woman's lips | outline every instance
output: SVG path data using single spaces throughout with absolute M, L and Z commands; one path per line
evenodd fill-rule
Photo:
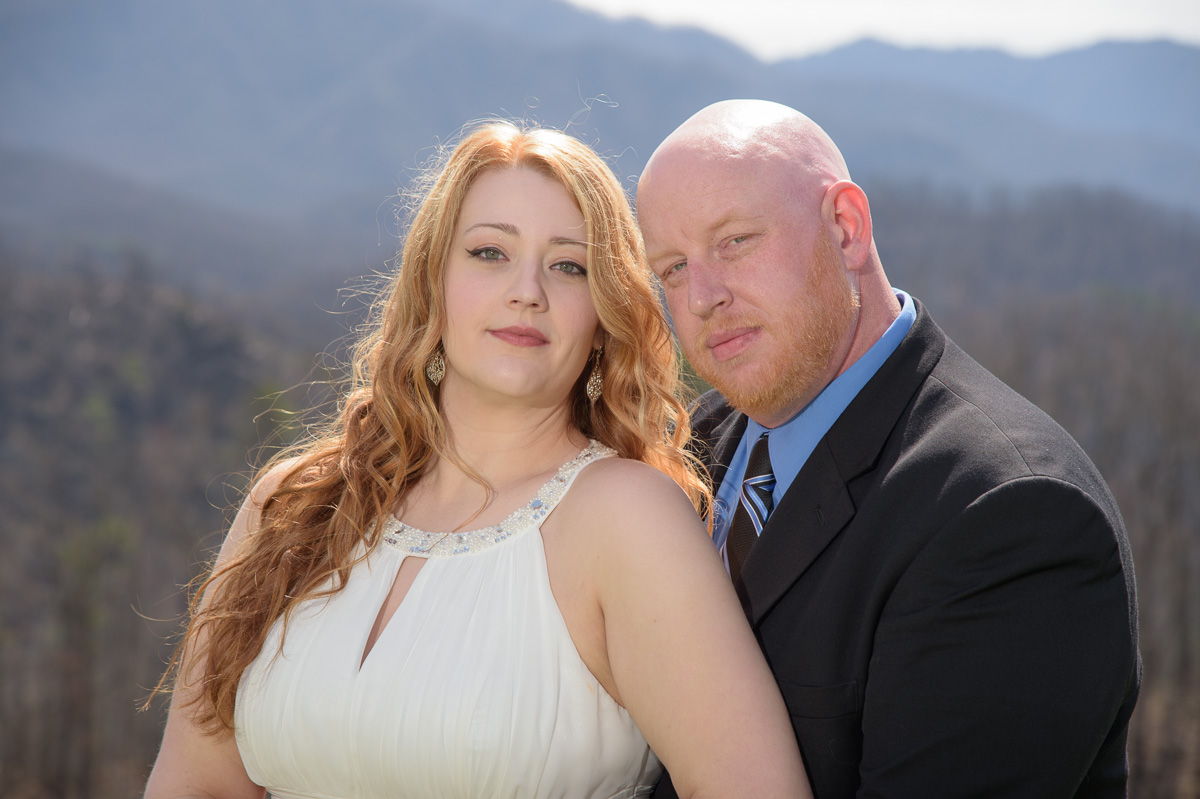
M 527 347 L 538 346 L 548 343 L 548 339 L 534 327 L 511 326 L 489 331 L 493 336 L 515 346 Z

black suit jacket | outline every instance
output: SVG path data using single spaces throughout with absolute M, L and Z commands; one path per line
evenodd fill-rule
M 822 439 L 774 510 L 736 585 L 747 615 L 782 690 L 817 799 L 852 796 L 920 797 L 1125 796 L 1127 727 L 1139 686 L 1135 592 L 1128 541 L 1116 503 L 1092 463 L 1067 432 L 953 345 L 918 302 L 918 318 L 904 340 Z M 692 411 L 698 444 L 719 485 L 747 421 L 710 391 Z M 675 794 L 665 777 L 656 797 Z

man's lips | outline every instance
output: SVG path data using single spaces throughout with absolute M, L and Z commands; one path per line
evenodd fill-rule
M 512 345 L 526 347 L 539 346 L 548 343 L 548 339 L 539 331 L 535 327 L 511 326 L 498 329 L 493 329 L 489 331 L 492 335 Z
M 705 345 L 717 361 L 725 361 L 742 353 L 756 340 L 760 332 L 758 327 L 749 326 L 720 331 L 708 335 L 705 339 Z

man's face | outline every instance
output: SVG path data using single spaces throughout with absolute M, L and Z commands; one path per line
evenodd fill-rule
M 856 318 L 857 300 L 848 282 L 844 266 L 818 216 L 816 204 L 801 197 L 769 163 L 751 159 L 731 160 L 672 153 L 670 158 L 656 158 L 639 186 L 638 209 L 651 266 L 662 282 L 679 342 L 696 372 L 728 398 L 733 405 L 767 427 L 779 426 L 804 408 L 837 374 Z

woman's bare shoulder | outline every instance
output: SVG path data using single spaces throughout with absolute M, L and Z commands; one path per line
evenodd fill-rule
M 611 457 L 594 462 L 582 470 L 576 480 L 578 486 L 586 496 L 596 502 L 609 503 L 618 499 L 617 506 L 633 503 L 672 501 L 678 499 L 691 505 L 682 489 L 666 474 L 652 466 L 637 460 L 617 457 Z
M 246 497 L 246 504 L 260 510 L 267 499 L 300 464 L 303 457 L 298 455 L 280 460 L 267 466 L 255 479 Z
M 703 526 L 686 493 L 672 478 L 652 466 L 636 460 L 612 457 L 590 464 L 578 476 L 570 494 L 576 517 L 581 518 L 608 543 L 616 543 L 612 537 L 658 535 L 692 535 L 699 531 L 703 534 Z
M 243 502 L 228 531 L 218 558 L 218 564 L 223 563 L 242 545 L 243 541 L 257 533 L 262 520 L 262 510 L 268 499 L 295 468 L 300 464 L 301 457 L 283 459 L 269 466 L 255 480 L 247 492 Z

